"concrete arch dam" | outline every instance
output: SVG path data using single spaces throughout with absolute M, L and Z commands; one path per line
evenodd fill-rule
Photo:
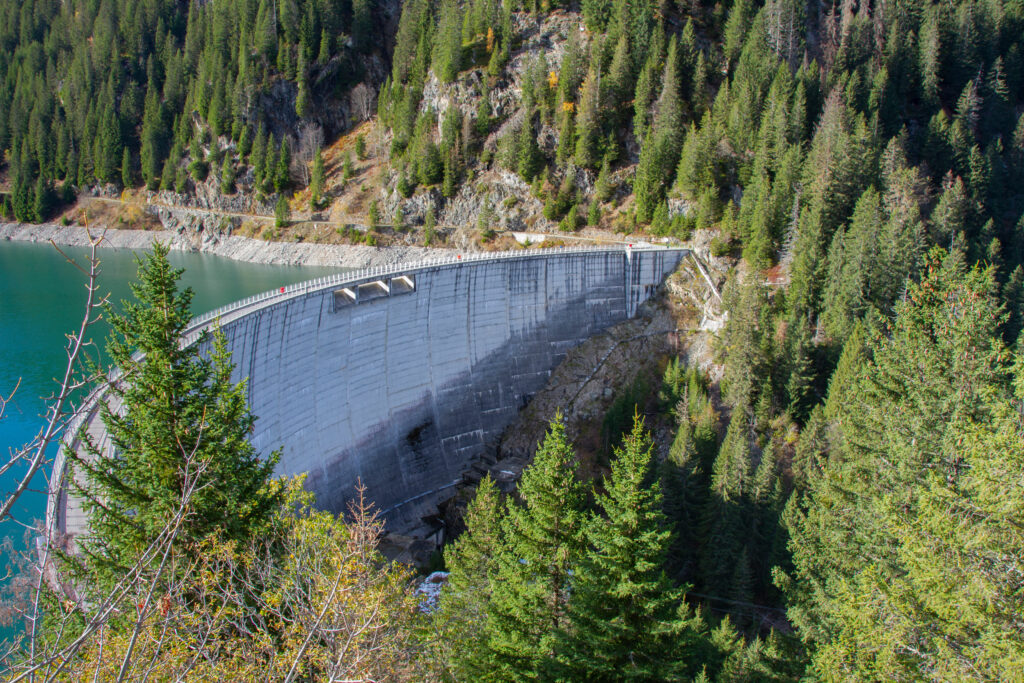
M 249 406 L 257 417 L 252 442 L 263 454 L 282 447 L 279 475 L 307 474 L 306 483 L 322 508 L 342 512 L 360 479 L 394 531 L 410 534 L 452 494 L 475 458 L 497 443 L 503 431 L 574 345 L 632 316 L 687 253 L 679 249 L 582 248 L 469 255 L 455 259 L 338 276 L 298 285 L 242 301 L 194 320 L 183 343 L 193 343 L 201 331 L 219 320 L 235 362 L 236 381 L 248 376 Z M 59 483 L 51 493 L 47 515 L 52 530 L 73 535 L 84 526 L 81 511 Z M 84 405 L 80 418 L 105 447 L 97 407 L 99 395 Z M 74 447 L 74 425 L 67 431 Z

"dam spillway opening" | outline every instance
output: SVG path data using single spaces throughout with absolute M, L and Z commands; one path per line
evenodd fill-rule
M 688 253 L 681 249 L 574 248 L 482 254 L 321 279 L 252 298 L 195 319 L 182 343 L 194 343 L 204 329 L 219 323 L 235 363 L 234 381 L 248 378 L 249 407 L 257 419 L 251 441 L 261 454 L 282 449 L 277 475 L 303 475 L 320 508 L 343 513 L 361 481 L 386 521 L 389 532 L 429 536 L 441 502 L 450 499 L 481 456 L 496 446 L 503 433 L 573 347 L 633 315 Z M 58 476 L 50 493 L 47 516 L 51 530 L 72 536 L 85 528 L 85 519 Z M 99 393 L 83 406 L 79 418 L 103 449 L 106 443 L 98 411 Z M 69 429 L 66 442 L 75 448 L 75 429 Z

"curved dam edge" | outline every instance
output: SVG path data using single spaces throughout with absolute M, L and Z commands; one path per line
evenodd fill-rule
M 571 347 L 633 315 L 689 252 L 667 248 L 630 249 L 585 247 L 472 255 L 322 278 L 247 299 L 195 319 L 182 343 L 195 343 L 202 331 L 219 322 L 235 364 L 234 381 L 248 378 L 249 406 L 257 418 L 252 443 L 263 454 L 282 447 L 277 475 L 307 474 L 306 485 L 323 509 L 342 512 L 360 480 L 387 520 L 389 530 L 405 534 L 424 532 L 423 520 L 437 512 L 436 504 L 450 497 L 476 459 L 494 445 L 532 395 L 541 389 Z M 47 524 L 53 535 L 72 538 L 84 528 L 85 518 L 63 482 L 64 465 L 58 457 L 48 501 Z M 75 449 L 77 428 L 82 422 L 103 448 L 107 447 L 98 413 L 103 388 L 94 391 L 67 432 L 65 442 Z

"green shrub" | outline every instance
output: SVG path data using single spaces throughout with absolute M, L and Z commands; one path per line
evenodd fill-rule
M 711 254 L 716 257 L 722 257 L 730 254 L 732 250 L 732 246 L 730 242 L 720 237 L 716 237 L 711 240 L 710 249 Z

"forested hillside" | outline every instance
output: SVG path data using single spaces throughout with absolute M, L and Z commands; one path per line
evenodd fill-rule
M 359 179 L 374 226 L 384 211 L 395 225 L 469 222 L 488 240 L 499 227 L 571 232 L 589 228 L 668 238 L 704 249 L 731 269 L 722 304 L 729 316 L 715 343 L 715 374 L 668 358 L 662 383 L 616 400 L 647 417 L 627 437 L 602 480 L 584 477 L 557 420 L 517 493 L 502 499 L 486 479 L 466 513 L 466 532 L 444 553 L 451 580 L 430 623 L 400 624 L 375 675 L 465 680 L 1018 680 L 1024 670 L 1024 355 L 1019 339 L 1024 323 L 1024 3 L 1020 0 L 765 2 L 410 0 L 399 8 L 364 0 L 0 1 L 0 144 L 11 194 L 7 211 L 21 220 L 45 219 L 57 201 L 94 182 L 191 191 L 211 174 L 221 192 L 283 197 L 309 184 L 317 208 L 342 200 L 328 193 L 319 147 L 294 163 L 304 124 L 316 124 L 328 144 L 368 117 L 375 174 Z M 362 588 L 399 595 L 401 579 L 388 575 Z
M 226 194 L 235 190 L 234 177 L 250 164 L 256 170 L 251 192 L 278 192 L 293 183 L 288 169 L 302 120 L 333 136 L 372 113 L 372 89 L 389 68 L 387 46 L 399 3 L 368 0 L 229 0 L 210 2 L 107 0 L 3 0 L 0 6 L 0 145 L 4 152 L 11 195 L 6 211 L 21 221 L 48 219 L 58 200 L 73 198 L 75 189 L 101 182 L 185 191 L 212 172 Z
M 738 259 L 724 296 L 729 319 L 718 341 L 722 404 L 716 404 L 702 377 L 668 373 L 660 411 L 678 426 L 662 472 L 666 508 L 677 536 L 665 558 L 666 568 L 715 619 L 725 613 L 749 635 L 773 625 L 800 641 L 816 676 L 856 680 L 1014 678 L 1024 660 L 1020 586 L 1012 558 L 1021 541 L 1020 471 L 1020 402 L 1012 377 L 1024 297 L 1024 5 L 1018 2 L 806 4 L 789 0 L 721 5 L 589 1 L 560 7 L 421 1 L 406 4 L 397 36 L 393 69 L 379 99 L 380 120 L 391 132 L 390 159 L 398 193 L 413 200 L 436 185 L 447 199 L 520 186 L 543 205 L 543 216 L 568 232 L 588 224 L 687 240 L 699 229 L 711 229 L 713 254 Z M 492 580 L 498 603 L 471 632 L 493 630 L 480 656 L 496 667 L 507 653 L 504 591 Z

